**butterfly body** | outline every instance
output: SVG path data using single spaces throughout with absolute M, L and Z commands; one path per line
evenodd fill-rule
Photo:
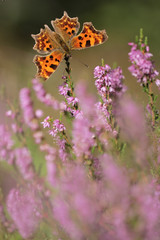
M 83 49 L 104 43 L 108 38 L 108 37 L 104 29 L 100 31 L 95 29 L 91 22 L 87 22 L 83 24 L 83 27 L 81 33 L 77 35 L 80 25 L 77 17 L 71 19 L 65 11 L 61 19 L 57 19 L 54 21 L 50 21 L 55 31 L 52 31 L 46 24 L 44 29 L 41 29 L 39 34 L 31 36 L 35 39 L 35 44 L 33 49 L 38 51 L 40 53 L 45 55 L 42 56 L 36 55 L 33 61 L 37 65 L 38 71 L 36 76 L 44 79 L 48 79 L 53 72 L 55 71 L 66 54 L 70 55 L 72 50 L 78 50 Z
M 67 53 L 69 54 L 70 52 L 70 47 L 69 46 L 63 39 L 59 34 L 56 34 L 56 40 L 59 45 L 59 47 L 62 52 Z

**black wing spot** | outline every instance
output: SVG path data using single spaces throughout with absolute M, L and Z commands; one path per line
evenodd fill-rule
M 89 35 L 89 38 L 91 38 L 91 35 Z
M 63 30 L 67 31 L 69 29 L 67 27 Z
M 79 40 L 83 40 L 82 36 L 79 36 L 78 38 Z
M 72 34 L 76 33 L 75 32 L 75 30 L 72 30 Z
M 79 46 L 82 47 L 82 42 L 79 42 Z
M 49 49 L 51 48 L 47 48 L 47 51 L 51 50 Z
M 56 58 L 55 61 L 60 62 L 60 60 Z
M 85 34 L 85 38 L 86 37 L 89 35 Z
M 53 57 L 54 56 L 50 55 L 50 59 L 53 59 Z
M 46 64 L 47 63 L 50 61 L 46 60 Z
M 84 46 L 89 47 L 91 46 L 90 40 L 87 40 L 86 43 L 87 44 Z
M 57 65 L 51 64 L 50 67 L 51 68 L 55 70 L 57 67 Z
M 49 48 L 52 48 L 52 45 L 50 43 Z
M 48 39 L 46 42 L 47 43 L 49 43 Z

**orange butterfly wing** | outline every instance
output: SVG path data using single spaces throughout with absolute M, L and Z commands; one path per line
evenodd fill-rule
M 87 22 L 83 24 L 83 28 L 80 34 L 72 38 L 71 41 L 70 46 L 71 44 L 71 50 L 74 49 L 83 49 L 89 47 L 95 46 L 101 44 L 107 40 L 108 38 L 108 37 L 105 30 L 96 30 L 91 22 Z
M 51 23 L 56 32 L 57 33 L 61 36 L 66 43 L 68 43 L 71 38 L 76 35 L 79 29 L 80 25 L 79 21 L 78 23 L 78 19 L 77 17 L 73 18 L 70 18 L 67 13 L 67 12 L 64 11 L 64 14 L 61 19 L 56 19 L 55 21 L 51 21 Z
M 58 34 L 52 31 L 51 30 L 46 24 L 45 27 L 45 28 L 40 30 L 40 33 L 36 35 L 31 35 L 34 39 L 35 40 L 35 44 L 33 48 L 35 50 L 36 50 L 41 53 L 46 53 L 44 54 L 52 52 L 55 48 L 56 49 L 60 48 L 60 44 L 56 41 L 57 35 Z
M 55 72 L 60 63 L 63 59 L 65 53 L 62 52 L 58 50 L 54 50 L 50 55 L 44 56 L 40 56 L 36 55 L 34 59 L 34 62 L 37 66 L 37 77 L 40 77 L 44 79 L 45 80 L 49 78 L 51 74 Z

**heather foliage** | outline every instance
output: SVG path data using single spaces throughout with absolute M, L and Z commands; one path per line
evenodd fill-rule
M 19 95 L 19 108 L 10 104 L 5 116 L 10 119 L 8 125 L 0 125 L 0 165 L 9 166 L 10 171 L 3 180 L 10 179 L 10 183 L 7 190 L 2 185 L 0 193 L 0 239 L 5 239 L 82 240 L 86 239 L 91 240 L 158 240 L 160 235 L 160 186 L 159 182 L 160 158 L 160 139 L 159 114 L 156 104 L 157 97 L 153 92 L 152 88 L 153 84 L 160 86 L 159 74 L 155 68 L 147 41 L 141 32 L 135 43 L 128 43 L 131 47 L 129 54 L 130 65 L 129 70 L 136 79 L 149 99 L 147 106 L 138 106 L 127 93 L 127 89 L 123 82 L 125 78 L 120 67 L 112 68 L 102 61 L 102 65 L 94 68 L 95 85 L 98 93 L 96 97 L 89 93 L 84 83 L 78 83 L 74 88 L 71 76 L 71 71 L 69 57 L 66 57 L 66 75 L 61 78 L 63 82 L 59 87 L 59 93 L 64 100 L 58 101 L 44 89 L 45 84 L 38 79 L 32 79 L 32 88 L 22 88 Z M 53 114 L 49 116 L 40 109 L 35 109 L 35 103 L 32 98 L 34 93 L 40 102 L 53 110 Z M 59 118 L 54 117 L 55 111 L 59 113 Z

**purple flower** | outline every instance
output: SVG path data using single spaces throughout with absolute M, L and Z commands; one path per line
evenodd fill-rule
M 50 128 L 49 133 L 51 135 L 54 137 L 56 137 L 59 133 L 63 132 L 62 133 L 66 130 L 65 126 L 61 123 L 59 119 L 57 119 L 53 121 L 53 119 L 52 118 L 48 116 L 49 117 L 46 117 L 42 123 L 44 128 Z
M 53 136 L 55 138 L 61 133 L 62 133 L 66 130 L 65 126 L 61 123 L 59 119 L 57 119 L 53 121 L 53 119 L 52 118 L 48 116 L 49 117 L 46 117 L 42 123 L 44 128 L 46 128 L 46 127 L 50 129 L 49 132 L 49 134 Z
M 62 133 L 66 130 L 65 126 L 61 123 L 59 119 L 55 119 L 57 120 L 54 120 L 51 126 L 51 130 L 49 130 L 49 134 L 53 136 L 54 137 L 56 137 L 59 133 L 63 132 Z
M 155 83 L 157 86 L 160 91 L 160 80 L 158 79 L 156 79 Z
M 41 218 L 41 214 L 40 212 L 42 207 L 41 206 L 41 201 L 36 197 L 38 196 L 35 191 L 31 188 L 28 188 L 30 189 L 24 191 L 17 189 L 12 189 L 9 193 L 8 197 L 7 198 L 7 209 L 17 228 L 19 232 L 23 238 L 28 238 L 32 236 L 38 226 L 39 223 Z
M 41 109 L 37 109 L 35 112 L 35 114 L 37 118 L 41 118 L 43 115 L 43 111 Z
M 78 98 L 74 96 L 72 91 L 74 91 L 69 87 L 68 83 L 64 82 L 63 85 L 59 86 L 59 93 L 65 97 L 66 101 L 63 106 L 63 107 L 62 111 L 63 109 L 65 112 L 69 112 L 74 118 L 79 112 L 78 107 L 78 102 L 79 102 Z
M 114 109 L 117 121 L 119 126 L 121 130 L 121 136 L 127 140 L 131 145 L 134 149 L 134 154 L 135 158 L 134 160 L 141 164 L 145 166 L 147 165 L 146 156 L 148 148 L 147 143 L 148 142 L 146 133 L 147 133 L 146 123 L 144 117 L 142 109 L 138 106 L 131 100 L 127 98 L 125 98 L 117 104 Z
M 71 88 L 69 88 L 68 84 L 64 83 L 64 84 L 59 86 L 59 91 L 60 95 L 62 95 L 66 97 L 68 96 L 68 92 L 69 94 L 71 90 Z
M 35 131 L 36 130 L 39 128 L 37 120 L 35 116 L 35 114 L 33 108 L 33 103 L 31 99 L 31 94 L 30 89 L 26 88 L 24 88 L 20 90 L 20 96 L 19 94 L 20 100 L 21 110 L 22 108 L 25 123 L 33 130 Z
M 13 147 L 14 143 L 11 137 L 11 134 L 10 133 L 4 125 L 0 125 L 0 160 L 4 160 L 11 164 L 13 163 L 14 157 L 15 156 L 14 153 Z
M 79 157 L 86 156 L 90 156 L 91 152 L 91 148 L 94 146 L 95 142 L 93 137 L 94 135 L 90 130 L 90 125 L 88 121 L 88 120 L 83 117 L 78 117 L 74 120 L 73 125 L 73 132 L 72 130 L 73 136 L 73 140 L 74 147 L 73 147 L 75 152 L 78 158 Z
M 105 136 L 104 132 L 109 131 L 109 132 L 112 131 L 111 127 L 108 122 L 107 118 L 109 118 L 109 113 L 107 109 L 107 105 L 106 103 L 102 104 L 104 109 L 102 111 L 102 107 L 100 102 L 96 104 L 96 100 L 93 95 L 89 94 L 87 90 L 87 88 L 84 83 L 80 83 L 76 88 L 75 90 L 79 100 L 79 104 L 81 108 L 81 110 L 77 116 L 76 115 L 76 119 L 79 119 L 84 118 L 88 122 L 88 126 L 87 126 L 90 132 L 92 132 L 92 141 L 94 138 L 98 138 L 106 147 L 108 143 L 108 142 Z M 96 143 L 95 141 L 94 144 Z
M 17 123 L 11 123 L 11 128 L 14 134 L 15 133 L 22 133 L 23 130 L 21 126 L 20 128 Z
M 86 85 L 84 85 L 86 84 L 82 82 L 78 84 L 77 85 L 75 89 L 75 92 L 78 98 L 79 103 L 81 108 L 81 112 L 78 113 L 82 115 L 84 114 L 87 118 L 94 118 L 95 116 L 94 106 L 96 102 L 96 100 L 94 96 L 88 93 L 88 90 Z
M 52 94 L 47 93 L 45 89 L 44 90 L 44 86 L 38 79 L 34 79 L 32 80 L 33 88 L 34 90 L 38 99 L 43 103 L 48 106 L 51 106 L 52 108 L 57 110 L 58 108 L 59 110 L 59 104 L 57 100 L 55 100 L 53 96 L 50 95 Z
M 94 70 L 94 76 L 96 79 L 95 84 L 97 88 L 98 92 L 102 98 L 104 102 L 108 102 L 108 101 L 111 96 L 114 96 L 122 94 L 124 91 L 125 93 L 126 87 L 123 85 L 122 81 L 124 78 L 123 74 L 122 76 L 122 71 L 120 67 L 114 68 L 116 69 L 111 69 L 110 66 L 106 65 L 103 67 L 97 66 Z M 109 95 L 109 98 L 108 97 Z
M 24 148 L 16 148 L 15 150 L 16 160 L 16 164 L 18 167 L 24 179 L 29 180 L 33 179 L 34 175 L 32 163 L 32 159 L 30 155 L 30 153 L 27 148 L 23 147 Z
M 98 190 L 94 184 L 87 179 L 86 173 L 82 166 L 78 165 L 72 166 L 74 165 L 68 165 L 66 173 L 60 180 L 59 193 L 58 195 L 53 203 L 53 210 L 54 218 L 59 222 L 62 227 L 69 235 L 73 239 L 78 239 L 78 240 L 90 238 L 96 234 L 98 235 L 102 229 L 99 230 L 100 226 L 98 226 L 98 208 L 97 210 L 98 205 L 97 198 L 98 198 L 97 191 Z M 96 238 L 99 239 L 101 238 Z
M 82 234 L 80 230 L 78 230 L 76 224 L 71 220 L 69 212 L 70 210 L 68 205 L 63 199 L 57 198 L 54 202 L 54 211 L 53 209 L 54 216 L 56 219 L 64 229 L 68 234 L 72 236 L 73 239 L 82 239 Z
M 47 181 L 54 187 L 56 186 L 57 182 L 57 176 L 56 178 L 57 171 L 56 160 L 55 162 L 56 158 L 56 149 L 55 149 L 47 144 L 43 145 L 42 144 L 41 150 L 45 151 L 46 153 L 45 157 L 46 161 L 47 173 Z
M 160 234 L 159 222 L 160 206 L 160 186 L 153 182 L 151 183 L 144 184 L 140 183 L 132 187 L 132 195 L 135 200 L 138 207 L 139 224 L 141 227 L 141 235 L 142 233 L 144 237 L 145 235 L 145 239 L 158 239 Z
M 94 72 L 94 77 L 96 78 L 101 79 L 104 74 L 105 76 L 105 71 L 109 71 L 111 69 L 109 65 L 105 65 L 103 68 L 103 66 L 99 66 L 95 67 Z
M 103 155 L 102 155 L 99 161 L 101 162 L 103 177 L 103 184 L 104 182 L 107 186 L 107 191 L 106 189 L 107 197 L 107 201 L 108 201 L 113 204 L 115 202 L 119 201 L 119 200 L 123 201 L 123 197 L 124 195 L 125 197 L 128 193 L 128 187 L 129 189 L 128 182 L 128 181 L 125 170 L 120 167 L 117 165 L 112 157 L 113 156 L 107 155 L 109 154 L 105 154 Z M 124 199 L 125 202 L 127 200 L 125 199 Z M 122 188 L 122 184 L 123 182 L 123 186 Z M 121 203 L 122 205 L 122 202 Z
M 66 130 L 65 126 L 61 123 L 59 119 L 54 120 L 50 117 L 48 116 L 42 123 L 45 129 L 45 127 L 48 127 L 49 129 L 49 134 L 53 137 L 59 148 L 59 156 L 60 158 L 63 162 L 67 160 L 68 159 L 68 155 L 66 151 L 66 139 L 64 139 L 65 131 Z
M 52 118 L 49 116 L 47 116 L 42 123 L 41 121 L 41 125 L 42 124 L 45 129 L 46 127 L 49 128 L 51 127 Z
M 152 55 L 153 54 L 149 53 L 149 47 L 143 44 L 141 44 L 141 49 L 139 49 L 138 45 L 134 43 L 129 43 L 130 47 L 131 45 L 131 50 L 128 55 L 129 55 L 129 59 L 132 65 L 128 68 L 132 75 L 138 79 L 136 80 L 142 84 L 146 84 L 148 80 L 150 83 L 151 81 L 155 81 L 156 78 L 159 74 L 155 69 L 153 62 L 151 60 Z
M 12 118 L 10 119 L 15 119 L 16 114 L 11 110 L 9 110 L 6 112 L 6 116 Z
M 34 132 L 33 135 L 34 139 L 36 144 L 40 144 L 44 138 L 43 132 L 40 130 L 38 130 Z
M 64 139 L 57 139 L 57 143 L 59 147 L 59 156 L 62 161 L 62 162 L 66 162 L 68 159 L 68 155 L 66 151 L 66 140 Z
M 72 97 L 68 97 L 67 100 L 68 104 L 72 104 L 72 106 L 76 105 L 79 101 L 78 98 L 74 97 L 76 98 Z

